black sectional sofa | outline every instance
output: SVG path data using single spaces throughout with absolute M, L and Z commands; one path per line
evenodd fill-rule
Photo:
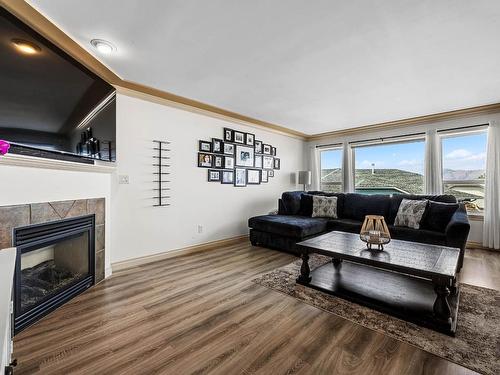
M 359 233 L 365 216 L 369 214 L 384 216 L 389 228 L 392 238 L 409 241 L 461 248 L 459 268 L 462 267 L 465 248 L 470 226 L 464 204 L 458 204 L 456 198 L 451 195 L 438 195 L 434 196 L 397 194 L 391 196 L 387 195 L 368 195 L 352 193 L 327 193 L 315 191 L 306 192 L 297 191 L 283 193 L 279 203 L 278 215 L 266 215 L 249 218 L 250 240 L 252 244 L 290 252 L 297 254 L 296 243 L 332 230 Z M 428 199 L 429 203 L 418 230 L 406 227 L 394 226 L 394 222 L 401 202 L 403 198 L 410 199 Z M 338 219 L 332 219 L 311 217 L 313 195 L 337 196 L 337 211 Z M 444 203 L 449 205 L 432 204 L 433 202 Z

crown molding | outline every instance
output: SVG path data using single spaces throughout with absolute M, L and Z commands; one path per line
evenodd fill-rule
M 285 135 L 305 140 L 308 135 L 282 126 L 257 119 L 181 96 L 151 87 L 123 79 L 101 62 L 84 48 L 65 33 L 47 18 L 23 0 L 0 0 L 0 5 L 78 61 L 91 71 L 115 87 L 119 87 L 130 95 L 150 99 L 155 96 L 161 103 L 204 114 L 210 114 L 218 118 L 260 128 Z
M 439 122 L 458 118 L 462 118 L 486 114 L 500 112 L 500 103 L 479 106 L 456 110 L 427 115 L 404 119 L 368 125 L 353 128 L 310 135 L 307 137 L 307 141 L 315 141 L 327 138 L 346 136 L 369 132 L 389 130 L 397 128 L 399 129 L 416 125 L 434 122 Z

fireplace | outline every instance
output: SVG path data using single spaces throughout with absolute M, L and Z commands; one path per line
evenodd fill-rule
M 14 333 L 16 334 L 56 308 L 93 285 L 95 281 L 95 214 L 14 228 L 13 234 L 13 243 L 17 250 L 17 256 L 14 285 Z

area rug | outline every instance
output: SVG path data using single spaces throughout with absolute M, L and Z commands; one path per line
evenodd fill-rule
M 483 374 L 493 375 L 500 374 L 500 291 L 465 284 L 461 284 L 460 302 L 458 316 L 458 327 L 455 338 L 419 326 L 322 292 L 296 284 L 295 281 L 300 272 L 301 259 L 260 276 L 252 281 L 258 284 L 283 293 L 370 329 L 380 332 L 398 340 L 411 344 L 428 352 Z M 312 270 L 332 260 L 320 255 L 313 254 L 310 258 L 309 265 Z

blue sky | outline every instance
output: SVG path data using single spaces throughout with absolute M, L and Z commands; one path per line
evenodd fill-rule
M 391 144 L 355 148 L 355 163 L 356 168 L 371 168 L 371 164 L 374 163 L 376 168 L 381 169 L 399 169 L 423 174 L 425 145 L 423 141 L 400 144 Z M 448 138 L 443 138 L 443 168 L 456 169 L 484 169 L 486 149 L 486 133 Z M 327 169 L 341 167 L 342 152 L 339 150 L 321 152 L 321 167 Z

